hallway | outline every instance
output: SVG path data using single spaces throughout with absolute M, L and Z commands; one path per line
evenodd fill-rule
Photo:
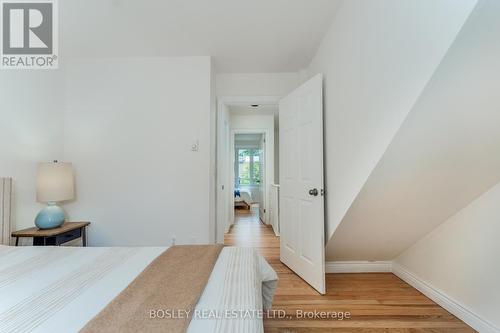
M 272 228 L 261 223 L 258 218 L 258 212 L 254 207 L 251 210 L 235 210 L 236 222 L 225 236 L 224 244 L 234 246 L 253 247 L 262 254 L 278 274 L 279 282 L 273 304 L 273 309 L 286 311 L 290 318 L 278 319 L 265 319 L 264 324 L 266 332 L 359 332 L 409 332 L 461 332 L 475 332 L 472 329 L 415 289 L 391 273 L 326 274 L 327 294 L 322 296 L 279 261 L 279 237 L 275 236 Z M 296 310 L 311 311 L 350 312 L 353 318 L 342 320 L 313 318 L 315 319 L 296 319 Z

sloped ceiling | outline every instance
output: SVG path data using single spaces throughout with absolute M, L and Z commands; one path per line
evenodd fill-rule
M 500 2 L 493 0 L 484 0 L 479 2 L 444 59 L 365 184 L 328 244 L 327 260 L 388 260 L 392 259 L 487 190 L 500 181 L 500 42 Z
M 370 175 L 429 81 L 476 4 L 476 0 L 421 0 L 417 1 L 383 0 L 372 1 L 350 0 L 342 3 L 331 26 L 307 71 L 307 75 L 324 74 L 325 169 L 326 193 L 327 241 L 331 238 Z

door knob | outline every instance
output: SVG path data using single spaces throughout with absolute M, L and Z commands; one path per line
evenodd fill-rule
M 314 189 L 309 190 L 309 195 L 316 196 L 318 195 L 318 191 L 315 187 Z

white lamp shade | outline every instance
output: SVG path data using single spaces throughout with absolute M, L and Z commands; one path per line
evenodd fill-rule
M 52 163 L 39 163 L 37 174 L 37 202 L 57 202 L 74 199 L 74 180 L 72 164 L 70 163 L 50 162 Z

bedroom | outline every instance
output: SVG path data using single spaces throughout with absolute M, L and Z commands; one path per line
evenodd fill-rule
M 500 277 L 498 264 L 500 153 L 498 82 L 500 77 L 500 4 L 493 0 L 374 0 L 212 1 L 44 0 L 49 6 L 30 7 L 21 1 L 2 1 L 2 59 L 54 56 L 54 68 L 9 68 L 15 63 L 2 61 L 0 72 L 0 173 L 1 181 L 0 332 L 41 331 L 106 331 L 239 332 L 247 324 L 249 332 L 401 331 L 444 332 L 499 332 L 500 293 L 495 283 Z M 231 228 L 234 197 L 230 163 L 220 163 L 220 152 L 230 150 L 231 140 L 218 131 L 224 123 L 221 107 L 277 105 L 277 152 L 275 167 L 263 193 L 268 193 L 270 184 L 280 183 L 279 236 L 252 216 L 252 227 L 245 231 L 246 245 L 238 242 L 238 228 Z M 160 310 L 269 310 L 279 311 L 268 316 L 166 319 Z M 351 313 L 342 319 L 300 317 L 303 312 Z M 145 308 L 128 306 L 151 296 L 155 301 Z M 87 222 L 46 229 L 47 223 L 64 222 Z M 294 244 L 305 244 L 303 253 L 290 253 Z M 313 123 L 314 130 L 297 130 L 304 123 Z M 245 286 L 231 282 L 246 275 Z M 298 169 L 313 177 L 295 177 Z M 29 48 L 50 48 L 51 54 Z M 292 318 L 279 318 L 282 310 Z

